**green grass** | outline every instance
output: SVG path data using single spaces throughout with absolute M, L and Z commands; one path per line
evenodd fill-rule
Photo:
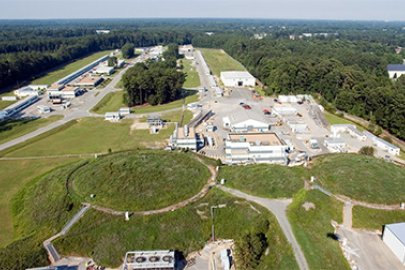
M 31 180 L 58 166 L 74 161 L 76 159 L 68 158 L 54 158 L 52 159 L 30 160 L 14 160 L 12 161 L 0 160 L 0 188 L 1 192 L 0 201 L 0 217 L 1 215 L 0 224 L 0 247 L 10 243 L 15 235 L 13 228 L 13 220 L 11 210 L 11 198 Z
M 405 175 L 405 169 L 377 158 L 355 154 L 338 154 L 336 155 L 327 155 L 314 159 L 314 165 L 312 169 L 312 174 L 316 176 L 320 184 L 333 193 L 337 194 L 341 194 L 357 200 L 374 203 L 393 204 L 405 201 L 405 187 L 404 183 Z
M 124 104 L 124 91 L 119 91 L 115 92 L 112 92 L 103 97 L 98 104 L 91 109 L 92 112 L 100 114 L 104 114 L 107 112 L 112 112 L 117 111 L 122 107 L 126 107 L 128 106 Z
M 225 71 L 246 71 L 246 70 L 243 65 L 234 59 L 225 52 L 223 50 L 217 49 L 208 49 L 202 48 L 204 49 L 200 49 L 203 55 L 206 62 L 213 73 L 215 75 L 219 77 L 220 76 L 220 72 Z
M 6 101 L 0 100 L 0 110 L 2 110 L 6 108 L 16 102 L 17 101 Z
M 226 179 L 226 185 L 243 191 L 256 196 L 276 198 L 285 197 L 291 197 L 300 189 L 304 187 L 304 179 L 309 177 L 306 169 L 299 167 L 290 168 L 285 166 L 261 164 L 259 165 L 237 166 L 222 166 L 219 171 L 218 180 L 223 178 Z
M 331 224 L 331 219 L 341 224 L 342 220 L 342 210 L 343 204 L 317 191 L 309 191 L 301 190 L 294 198 L 293 202 L 288 209 L 288 217 L 293 229 L 295 235 L 304 253 L 310 269 L 321 269 L 325 270 L 330 269 L 350 269 L 349 265 L 344 257 L 337 241 L 334 240 L 327 236 L 328 232 L 333 234 L 334 230 Z M 314 203 L 315 209 L 306 210 L 301 206 L 306 202 Z
M 185 88 L 196 88 L 200 86 L 200 80 L 199 75 L 194 66 L 192 66 L 192 60 L 184 59 L 182 59 L 183 67 L 183 72 L 185 72 L 187 76 L 186 79 L 186 80 L 183 86 Z
M 261 220 L 266 219 L 270 220 L 270 227 L 267 234 L 270 248 L 270 254 L 264 257 L 259 269 L 298 269 L 290 247 L 281 232 L 275 218 L 263 209 L 257 206 L 262 213 L 260 214 L 250 208 L 250 204 L 243 201 L 236 202 L 234 198 L 218 190 L 212 190 L 204 199 L 185 208 L 164 214 L 144 217 L 134 216 L 127 222 L 121 217 L 115 217 L 100 213 L 92 210 L 81 219 L 64 238 L 55 241 L 56 248 L 63 254 L 74 254 L 90 256 L 103 265 L 112 266 L 119 266 L 126 251 L 131 250 L 174 249 L 182 252 L 186 255 L 192 251 L 200 250 L 209 239 L 211 230 L 210 205 L 227 204 L 227 208 L 223 208 L 215 212 L 215 226 L 217 238 L 226 239 L 236 239 L 245 232 L 252 231 Z
M 72 121 L 60 127 L 6 150 L 1 152 L 0 156 L 12 156 L 16 157 L 33 156 L 40 156 L 89 153 L 106 153 L 110 148 L 114 151 L 133 149 L 139 147 L 161 147 L 165 145 L 167 140 L 175 128 L 171 126 L 160 131 L 159 134 L 151 135 L 148 130 L 131 130 L 132 120 L 123 120 L 118 123 L 111 123 L 99 118 L 83 118 L 83 119 Z
M 381 231 L 383 226 L 383 225 L 387 224 L 403 222 L 405 221 L 405 210 L 397 210 L 387 211 L 383 210 L 371 209 L 359 206 L 353 206 L 353 227 L 358 228 L 372 230 L 377 230 Z
M 193 114 L 191 111 L 187 110 L 184 111 L 180 110 L 175 110 L 177 111 L 169 112 L 165 113 L 161 115 L 161 119 L 167 122 L 176 122 L 181 124 L 182 125 L 188 124 L 192 119 L 193 118 Z M 147 118 L 148 117 L 146 117 L 143 119 L 145 123 Z M 180 123 L 183 115 L 184 115 L 182 123 Z
M 109 53 L 110 51 L 106 50 L 108 51 L 101 51 L 75 61 L 69 64 L 67 64 L 53 71 L 51 71 L 44 76 L 37 79 L 36 79 L 30 83 L 34 84 L 45 84 L 49 85 L 68 75 L 81 68 L 91 63 L 105 55 Z
M 121 210 L 142 211 L 163 208 L 191 197 L 199 192 L 206 183 L 210 175 L 210 173 L 206 166 L 198 161 L 190 154 L 174 152 L 158 151 L 138 151 L 134 152 L 124 152 L 99 158 L 75 171 L 72 176 L 72 190 L 76 194 L 84 201 L 105 207 Z M 91 199 L 89 194 L 96 194 L 95 198 Z
M 55 115 L 47 118 L 29 119 L 19 120 L 14 120 L 3 123 L 0 126 L 0 144 L 4 143 L 11 140 L 37 130 L 39 128 L 47 125 L 58 120 L 62 119 L 63 117 L 59 115 Z
M 145 114 L 154 112 L 158 112 L 182 107 L 183 104 L 187 104 L 199 101 L 199 97 L 197 93 L 189 95 L 183 99 L 180 99 L 166 104 L 153 106 L 149 105 L 140 107 L 134 107 L 133 109 L 136 114 Z
M 346 119 L 342 117 L 340 117 L 327 111 L 325 111 L 324 114 L 325 117 L 327 121 L 328 121 L 330 125 L 341 124 L 350 124 L 355 125 L 360 131 L 364 130 L 364 127 L 356 123 Z

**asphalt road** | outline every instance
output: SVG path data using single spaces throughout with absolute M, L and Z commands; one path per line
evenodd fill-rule
M 287 206 L 291 203 L 292 199 L 270 199 L 253 196 L 231 188 L 221 186 L 220 189 L 230 194 L 258 204 L 266 208 L 270 211 L 275 215 L 280 226 L 284 234 L 291 245 L 298 265 L 301 270 L 308 270 L 309 268 L 308 264 L 302 251 L 294 235 L 290 224 L 287 217 L 286 212 Z

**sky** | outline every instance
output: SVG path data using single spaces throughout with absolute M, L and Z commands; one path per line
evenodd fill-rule
M 354 20 L 372 20 L 405 21 L 405 0 L 107 0 L 0 0 L 0 19 L 38 19 L 61 18 L 253 18 L 276 19 L 321 19 Z

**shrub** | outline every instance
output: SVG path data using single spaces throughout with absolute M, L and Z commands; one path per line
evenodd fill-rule
M 373 147 L 369 146 L 365 146 L 361 148 L 358 153 L 364 155 L 370 156 L 374 156 L 375 150 Z

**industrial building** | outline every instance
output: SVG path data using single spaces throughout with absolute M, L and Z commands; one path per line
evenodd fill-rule
M 229 133 L 225 143 L 225 155 L 226 163 L 230 164 L 247 163 L 267 163 L 288 164 L 288 154 L 287 156 L 288 146 L 284 143 L 283 143 L 275 133 Z
M 194 49 L 192 45 L 190 44 L 191 45 L 187 45 L 179 46 L 179 53 L 180 55 L 184 55 L 185 58 L 190 60 L 194 59 Z
M 330 129 L 332 133 L 332 137 L 336 138 L 340 137 L 340 134 L 343 133 L 347 133 L 351 136 L 361 141 L 365 141 L 367 138 L 367 137 L 363 132 L 359 131 L 355 125 L 349 124 L 334 124 L 336 125 L 331 125 Z
M 385 225 L 384 228 L 382 239 L 383 241 L 388 247 L 395 255 L 400 261 L 404 266 L 405 264 L 405 222 L 401 223 L 398 223 Z
M 325 139 L 324 144 L 325 148 L 326 146 L 330 152 L 337 153 L 346 152 L 346 148 L 347 146 L 344 140 L 339 138 L 332 138 L 334 137 Z
M 131 113 L 130 108 L 128 107 L 123 107 L 118 110 L 120 111 L 118 111 L 121 116 L 123 116 L 130 115 Z
M 38 96 L 29 96 L 7 107 L 3 110 L 0 111 L 0 121 L 4 120 L 20 112 L 24 109 L 31 105 L 39 100 Z
M 224 86 L 229 87 L 254 87 L 256 84 L 256 79 L 249 72 L 245 71 L 228 71 L 224 72 L 220 72 L 220 78 L 224 85 Z
M 390 79 L 396 80 L 396 79 L 405 74 L 405 65 L 401 64 L 391 64 L 387 66 L 387 71 Z
M 114 67 L 106 65 L 99 65 L 93 72 L 93 73 L 101 75 L 110 75 L 114 73 L 115 69 Z
M 80 94 L 82 90 L 81 88 L 73 86 L 64 86 L 62 89 L 58 90 L 48 90 L 48 97 L 51 99 L 59 98 L 66 99 L 72 99 L 79 95 L 81 95 Z
M 104 119 L 107 121 L 114 122 L 118 122 L 121 118 L 121 116 L 119 112 L 108 112 L 106 113 L 105 114 Z
M 398 156 L 400 153 L 400 148 L 378 137 L 367 131 L 364 131 L 364 135 L 373 142 L 374 145 L 382 150 L 387 152 L 392 155 Z
M 304 101 L 305 100 L 305 96 L 303 95 L 279 95 L 277 100 L 281 103 L 300 103 Z
M 124 262 L 122 270 L 176 270 L 176 265 L 175 252 L 171 250 L 157 250 L 155 251 L 134 251 L 126 253 Z
M 248 111 L 244 110 L 225 117 L 222 119 L 224 128 L 228 129 L 232 132 L 237 132 L 235 133 L 244 132 L 267 132 L 270 130 L 270 126 L 264 118 L 258 115 Z
M 178 125 L 176 125 L 176 127 L 172 136 L 170 136 L 170 145 L 172 148 L 179 149 L 188 149 L 193 151 L 197 151 L 200 142 L 199 138 L 196 133 L 194 128 L 190 128 L 186 125 L 183 127 L 178 127 Z
M 92 88 L 95 87 L 103 81 L 103 78 L 102 78 L 98 76 L 85 75 L 78 78 L 78 79 L 69 84 L 70 85 L 84 88 L 88 87 Z
M 37 96 L 39 95 L 38 91 L 30 86 L 24 86 L 14 91 L 14 93 L 17 97 L 21 98 L 29 96 Z
M 272 112 L 276 115 L 280 117 L 289 116 L 293 116 L 297 114 L 297 109 L 289 105 L 283 105 L 279 106 L 275 105 L 272 110 Z

